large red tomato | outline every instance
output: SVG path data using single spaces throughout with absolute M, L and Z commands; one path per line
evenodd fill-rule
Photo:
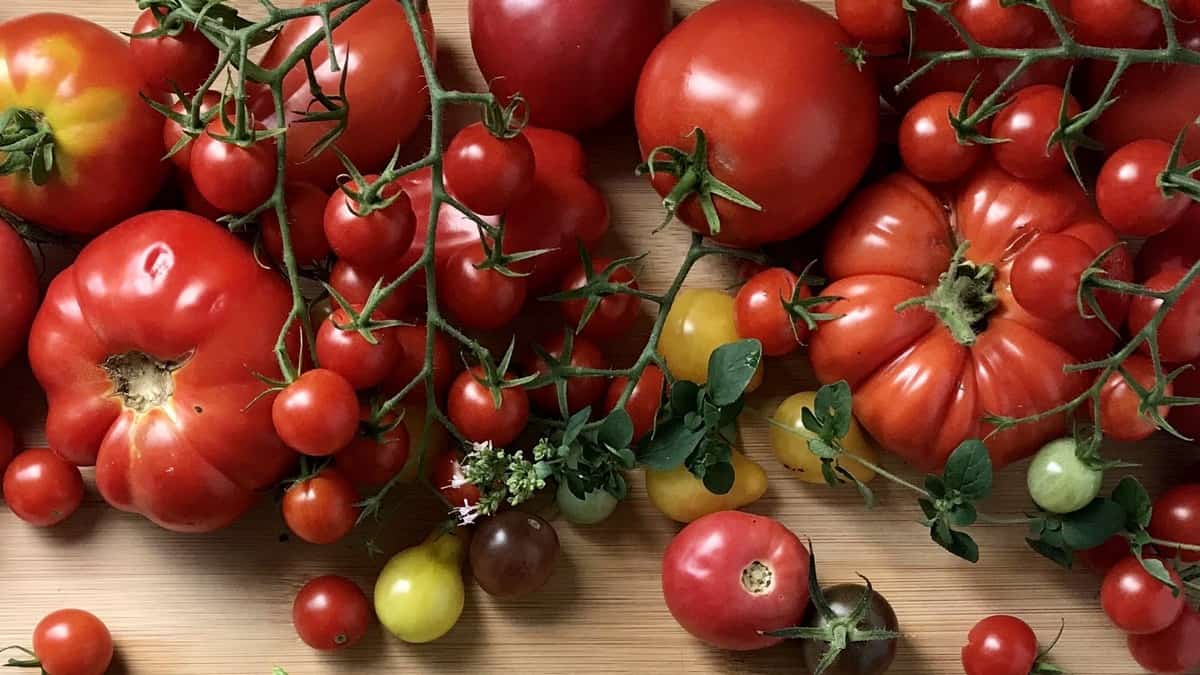
M 402 5 L 395 0 L 372 0 L 332 32 L 338 64 L 343 70 L 333 71 L 327 41 L 318 42 L 311 53 L 317 81 L 326 95 L 337 95 L 343 76 L 345 80 L 345 96 L 350 108 L 348 124 L 336 144 L 365 175 L 382 168 L 398 144 L 408 141 L 429 109 L 423 71 Z M 325 110 L 312 94 L 305 65 L 301 62 L 283 80 L 287 126 L 288 180 L 310 182 L 329 190 L 344 167 L 331 148 L 305 162 L 314 144 L 335 126 L 335 122 L 297 122 L 305 113 Z M 275 68 L 309 36 L 324 30 L 319 16 L 288 21 L 260 63 L 264 68 Z M 259 89 L 251 104 L 255 117 L 271 128 L 281 126 L 270 92 Z M 427 11 L 422 16 L 423 30 L 432 54 L 436 54 L 432 19 Z M 315 5 L 321 0 L 305 0 L 304 5 Z
M 46 133 L 54 163 L 43 184 L 38 186 L 28 169 L 0 176 L 0 205 L 28 220 L 65 233 L 95 234 L 142 210 L 156 194 L 165 176 L 161 138 L 163 119 L 139 98 L 142 82 L 125 41 L 107 29 L 85 20 L 62 14 L 41 13 L 0 23 L 0 111 L 22 110 L 27 114 L 19 124 L 27 135 Z M 5 130 L 6 140 L 14 121 Z
M 280 377 L 272 346 L 291 305 L 291 294 L 276 274 L 259 266 L 248 248 L 222 227 L 190 213 L 161 211 L 136 216 L 92 241 L 52 283 L 32 327 L 29 346 L 31 367 L 50 400 L 45 432 L 50 446 L 63 458 L 80 465 L 96 464 L 96 484 L 107 502 L 120 509 L 140 513 L 167 529 L 197 532 L 214 530 L 232 522 L 253 503 L 256 491 L 274 483 L 294 457 L 277 438 L 272 427 L 270 397 L 249 405 L 265 388 L 257 376 Z
M 2 367 L 24 348 L 28 331 L 36 310 L 39 292 L 38 275 L 30 249 L 22 238 L 8 225 L 0 220 L 0 290 L 0 343 L 0 367 Z
M 652 49 L 672 25 L 670 0 L 487 0 L 472 0 L 469 5 L 472 48 L 482 74 L 495 94 L 505 100 L 519 92 L 529 107 L 531 122 L 539 126 L 573 132 L 598 127 L 628 108 L 634 94 L 639 74 Z
M 1098 254 L 1118 239 L 1094 217 L 1089 201 L 1068 174 L 1048 181 L 1021 181 L 991 164 L 974 171 L 945 203 L 909 175 L 896 173 L 863 190 L 845 209 L 828 240 L 823 263 L 833 283 L 821 293 L 845 298 L 823 309 L 842 317 L 823 324 L 813 335 L 810 352 L 817 377 L 824 383 L 845 379 L 853 389 L 855 415 L 882 445 L 923 470 L 937 469 L 964 439 L 987 437 L 993 428 L 983 420 L 986 414 L 1019 417 L 1031 415 L 1068 401 L 1090 384 L 1087 375 L 1063 373 L 1063 365 L 1105 356 L 1115 339 L 1101 323 L 1074 314 L 1053 318 L 1036 315 L 1015 301 L 1008 281 L 1013 257 L 1042 235 L 1063 232 L 1078 237 Z M 1032 453 L 1046 441 L 1065 432 L 1065 416 L 1060 415 L 1000 432 L 987 440 L 994 464 L 1003 466 Z M 937 292 L 945 308 L 919 306 L 897 309 L 899 304 Z M 955 248 L 968 241 L 965 265 L 950 269 Z M 954 277 L 960 293 L 949 293 L 950 279 L 939 285 L 939 277 Z
M 714 198 L 721 223 L 717 241 L 747 247 L 789 239 L 813 227 L 844 199 L 865 171 L 875 151 L 878 126 L 878 94 L 870 72 L 857 70 L 841 49 L 852 41 L 832 17 L 801 0 L 718 0 L 691 15 L 659 44 L 651 55 L 642 74 L 634 106 L 642 157 L 658 146 L 672 146 L 691 153 L 696 143 L 695 129 L 702 129 L 708 137 L 708 168 L 714 176 L 763 207 L 760 213 L 720 197 Z M 707 234 L 711 231 L 696 197 L 684 201 L 677 216 L 694 230 Z M 675 187 L 678 178 L 659 172 L 652 185 L 664 197 Z

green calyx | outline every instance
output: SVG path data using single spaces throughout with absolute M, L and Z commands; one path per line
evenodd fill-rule
M 37 111 L 25 108 L 11 108 L 0 114 L 0 155 L 4 155 L 0 166 L 0 175 L 8 175 L 27 172 L 35 185 L 44 185 L 52 175 L 55 163 L 55 141 L 52 129 L 43 115 Z
M 897 305 L 896 311 L 902 311 L 914 306 L 919 306 L 936 315 L 958 343 L 965 346 L 973 345 L 977 336 L 977 329 L 998 304 L 998 299 L 993 290 L 995 270 L 990 264 L 978 265 L 964 259 L 969 242 L 963 242 L 954 253 L 947 271 L 941 274 L 937 285 L 929 295 L 910 299 Z

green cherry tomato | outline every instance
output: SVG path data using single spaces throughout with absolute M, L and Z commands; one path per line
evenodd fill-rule
M 1098 495 L 1103 477 L 1103 472 L 1090 468 L 1076 456 L 1076 442 L 1070 438 L 1063 438 L 1048 443 L 1036 454 L 1029 467 L 1027 475 L 1027 484 L 1030 495 L 1035 503 L 1045 511 L 1062 514 L 1075 512 L 1086 506 Z
M 576 497 L 570 490 L 565 482 L 559 485 L 557 492 L 557 503 L 564 517 L 573 524 L 588 525 L 599 523 L 607 519 L 613 512 L 617 506 L 618 500 L 606 491 L 602 489 L 597 489 L 587 493 L 583 500 Z

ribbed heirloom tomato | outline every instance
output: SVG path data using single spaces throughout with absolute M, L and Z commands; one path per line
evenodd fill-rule
M 276 336 L 292 303 L 289 291 L 276 274 L 259 266 L 248 249 L 223 227 L 183 212 L 161 211 L 136 216 L 91 242 L 73 263 L 52 282 L 30 332 L 29 355 L 33 371 L 50 400 L 45 432 L 51 448 L 76 465 L 96 465 L 96 484 L 107 502 L 120 509 L 140 513 L 166 528 L 181 531 L 210 531 L 231 523 L 253 503 L 256 491 L 274 483 L 294 458 L 275 435 L 271 419 L 271 396 L 249 405 L 266 387 L 255 374 L 280 377 L 273 351 Z

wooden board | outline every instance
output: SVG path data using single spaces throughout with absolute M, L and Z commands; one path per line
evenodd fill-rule
M 521 601 L 498 602 L 469 584 L 466 613 L 451 634 L 431 645 L 405 645 L 374 628 L 362 645 L 334 656 L 315 653 L 297 640 L 289 620 L 293 594 L 308 577 L 326 573 L 348 574 L 369 589 L 383 560 L 369 558 L 359 535 L 327 548 L 282 539 L 285 530 L 273 504 L 266 503 L 229 530 L 209 536 L 172 535 L 137 517 L 109 510 L 92 490 L 82 511 L 60 528 L 36 531 L 0 509 L 1 644 L 27 643 L 32 626 L 46 612 L 69 605 L 89 609 L 106 619 L 118 642 L 117 674 L 265 675 L 277 664 L 294 674 L 405 672 L 555 673 L 800 672 L 799 649 L 794 643 L 752 654 L 723 653 L 703 646 L 677 627 L 661 601 L 660 554 L 678 528 L 648 505 L 640 479 L 634 478 L 631 498 L 608 523 L 587 529 L 559 525 L 565 555 L 547 589 Z M 816 544 L 824 582 L 844 581 L 865 573 L 896 607 L 905 633 L 892 674 L 960 673 L 959 650 L 972 623 L 991 613 L 1019 613 L 1048 641 L 1064 620 L 1066 633 L 1056 652 L 1056 662 L 1080 675 L 1131 675 L 1139 671 L 1126 652 L 1123 637 L 1109 627 L 1097 603 L 1098 580 L 1084 573 L 1067 573 L 1028 551 L 1018 527 L 977 527 L 984 560 L 975 567 L 947 555 L 929 541 L 911 495 L 877 481 L 881 507 L 866 512 L 853 492 L 800 484 L 774 461 L 760 422 L 743 427 L 745 451 L 770 469 L 769 494 L 749 510 L 775 517 Z M 603 186 L 613 208 L 614 247 L 623 251 L 649 250 L 642 285 L 659 290 L 675 271 L 688 235 L 677 226 L 651 236 L 660 216 L 654 193 L 630 172 L 638 157 L 632 134 L 627 127 L 588 138 L 594 178 Z M 432 0 L 443 68 L 452 84 L 480 80 L 469 51 L 465 0 Z M 48 9 L 89 17 L 119 31 L 128 30 L 136 13 L 134 0 L 7 0 L 0 4 L 0 20 Z M 9 400 L 3 411 L 18 423 L 28 444 L 42 443 L 43 402 L 29 374 L 19 366 L 0 373 Z M 424 499 L 413 499 L 373 534 L 388 554 L 419 539 L 438 515 Z M 1193 448 L 1157 439 L 1121 455 L 1146 462 L 1139 474 L 1152 487 L 1160 486 L 1181 458 L 1195 457 Z M 813 386 L 800 358 L 768 365 L 766 385 L 750 405 L 768 412 L 783 395 Z M 1004 472 L 989 512 L 1015 515 L 1027 506 L 1022 466 Z M 725 288 L 733 279 L 730 269 L 705 263 L 690 284 Z M 676 0 L 681 13 L 705 3 L 701 0 Z

